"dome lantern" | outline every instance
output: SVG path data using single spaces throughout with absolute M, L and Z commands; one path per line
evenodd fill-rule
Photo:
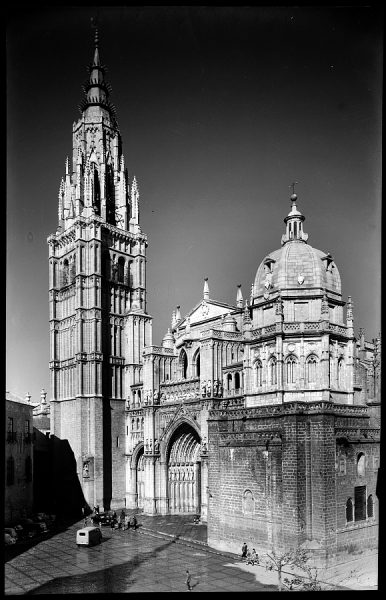
M 286 231 L 283 235 L 281 240 L 281 244 L 283 245 L 288 242 L 292 241 L 296 241 L 307 242 L 308 234 L 303 231 L 303 223 L 305 218 L 297 208 L 296 203 L 298 196 L 294 191 L 294 187 L 296 182 L 295 181 L 292 185 L 293 192 L 290 197 L 291 203 L 292 203 L 291 210 L 288 215 L 284 220 L 286 227 Z

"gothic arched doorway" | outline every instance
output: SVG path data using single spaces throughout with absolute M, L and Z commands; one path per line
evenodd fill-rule
M 167 471 L 168 481 L 169 508 L 171 514 L 192 513 L 200 513 L 201 482 L 200 441 L 197 432 L 187 424 L 182 424 L 175 432 L 170 442 L 168 460 L 168 467 Z
M 144 460 L 144 456 L 143 451 L 138 459 L 137 468 L 137 481 L 136 485 L 137 501 L 137 508 L 144 508 L 145 486 L 145 481 Z

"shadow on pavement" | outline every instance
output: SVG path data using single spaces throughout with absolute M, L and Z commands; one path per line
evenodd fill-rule
M 87 574 L 66 576 L 56 578 L 26 593 L 25 595 L 30 595 L 70 593 L 120 593 L 129 591 L 130 586 L 137 582 L 133 577 L 135 571 L 141 564 L 154 558 L 173 544 L 177 540 L 172 540 L 154 550 L 149 552 L 140 552 L 132 559 L 125 563 Z

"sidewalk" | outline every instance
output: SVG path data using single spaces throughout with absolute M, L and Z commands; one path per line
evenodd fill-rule
M 137 516 L 140 527 L 139 531 L 148 534 L 169 537 L 186 544 L 205 546 L 206 551 L 227 557 L 232 561 L 239 560 L 241 569 L 255 574 L 258 580 L 266 584 L 277 584 L 277 572 L 266 571 L 264 567 L 248 565 L 240 560 L 240 556 L 229 552 L 215 550 L 207 545 L 207 525 L 204 523 L 197 525 L 193 523 L 193 515 L 172 515 L 164 516 L 160 515 L 150 516 L 139 513 Z M 378 570 L 378 553 L 373 553 L 360 556 L 345 564 L 339 564 L 324 570 L 319 570 L 319 579 L 326 584 L 325 587 L 331 589 L 377 590 Z M 129 515 L 137 511 L 126 510 Z

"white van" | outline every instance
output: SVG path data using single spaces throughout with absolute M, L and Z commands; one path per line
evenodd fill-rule
M 88 526 L 78 530 L 76 534 L 76 542 L 78 546 L 85 545 L 89 546 L 98 544 L 101 542 L 102 536 L 101 530 L 97 527 L 92 526 Z

